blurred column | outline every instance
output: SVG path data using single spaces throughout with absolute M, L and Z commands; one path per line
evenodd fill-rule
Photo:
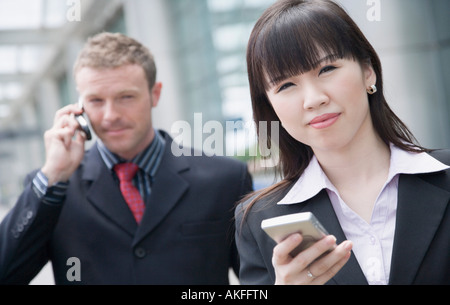
M 42 131 L 49 129 L 53 124 L 55 112 L 61 107 L 60 96 L 58 86 L 55 80 L 51 78 L 47 78 L 43 79 L 39 87 L 38 98 L 38 107 L 39 111 L 35 114 L 39 117 L 41 128 Z
M 158 105 L 153 111 L 153 122 L 155 127 L 163 129 L 170 132 L 172 123 L 183 118 L 183 98 L 180 94 L 180 85 L 178 78 L 180 73 L 176 63 L 176 52 L 173 40 L 173 31 L 172 26 L 167 9 L 167 4 L 165 0 L 124 0 L 124 8 L 127 31 L 128 35 L 138 40 L 148 47 L 154 56 L 157 67 L 157 81 L 161 81 L 163 84 L 162 96 Z
M 405 122 L 422 145 L 432 148 L 441 148 L 450 147 L 450 112 L 449 108 L 450 92 L 450 61 L 449 34 L 450 22 L 448 16 L 450 9 L 450 0 L 371 0 L 367 1 L 353 0 L 339 0 L 343 5 L 373 45 L 381 58 L 384 70 L 385 94 L 389 104 L 400 118 Z M 368 11 L 379 4 L 380 21 L 370 21 L 367 15 Z

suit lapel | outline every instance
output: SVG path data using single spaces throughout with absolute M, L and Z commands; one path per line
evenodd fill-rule
M 335 235 L 338 245 L 347 239 L 341 227 L 333 208 L 327 193 L 326 190 L 322 190 L 319 194 L 303 204 L 300 205 L 304 207 L 301 211 L 308 211 L 312 212 L 330 234 Z M 353 252 L 349 260 L 330 282 L 334 282 L 341 285 L 348 284 L 367 284 L 367 281 L 358 263 Z
M 91 185 L 88 188 L 86 196 L 88 201 L 107 217 L 116 224 L 131 235 L 135 234 L 137 227 L 136 223 L 131 212 L 109 170 L 104 163 L 98 151 L 97 147 L 93 147 L 87 154 L 83 167 L 83 180 L 92 181 Z
M 391 267 L 390 280 L 390 284 L 412 284 L 419 267 L 425 255 L 439 225 L 441 221 L 450 199 L 450 193 L 427 182 L 416 175 L 401 175 L 399 181 L 397 216 Z
M 107 217 L 128 233 L 134 237 L 133 245 L 137 243 L 155 228 L 167 215 L 175 206 L 181 197 L 188 189 L 189 183 L 180 176 L 180 173 L 189 169 L 189 165 L 185 157 L 175 157 L 171 152 L 171 147 L 172 139 L 165 135 L 166 145 L 164 153 L 159 169 L 156 174 L 155 179 L 140 226 L 137 225 L 131 212 L 110 172 L 102 160 L 97 147 L 95 146 L 88 152 L 83 163 L 83 170 L 82 179 L 88 182 L 88 187 L 86 196 L 88 201 Z
M 322 190 L 320 194 L 316 197 L 318 201 L 311 204 L 311 210 L 322 223 L 329 233 L 335 235 L 338 245 L 347 239 L 341 227 L 330 200 L 326 191 Z M 350 259 L 339 272 L 335 275 L 331 281 L 333 281 L 340 285 L 349 284 L 367 284 L 367 281 L 357 261 L 355 256 L 352 251 Z
M 138 229 L 133 244 L 137 243 L 154 229 L 167 215 L 176 205 L 187 190 L 190 184 L 185 179 L 181 177 L 180 173 L 189 169 L 189 165 L 185 156 L 175 157 L 171 152 L 171 139 L 166 137 L 166 146 L 163 158 L 155 177 L 151 192 L 146 207 L 141 224 Z

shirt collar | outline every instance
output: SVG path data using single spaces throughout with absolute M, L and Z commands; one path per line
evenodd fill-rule
M 390 147 L 391 152 L 390 163 L 390 167 L 387 182 L 391 181 L 397 174 L 417 174 L 437 172 L 444 170 L 449 169 L 450 167 L 442 163 L 425 152 L 421 153 L 416 153 L 405 151 L 391 144 Z M 300 203 L 312 198 L 316 195 L 323 189 L 337 190 L 335 188 L 323 171 L 316 157 L 314 155 L 308 166 L 292 188 L 278 204 L 281 205 Z
M 155 136 L 152 142 L 144 150 L 131 160 L 126 160 L 120 157 L 109 150 L 99 138 L 98 143 L 98 149 L 103 160 L 106 166 L 111 170 L 113 169 L 114 165 L 124 162 L 131 162 L 136 164 L 145 172 L 150 176 L 153 177 L 155 174 L 161 161 L 165 145 L 165 141 L 162 137 L 158 131 L 155 131 Z

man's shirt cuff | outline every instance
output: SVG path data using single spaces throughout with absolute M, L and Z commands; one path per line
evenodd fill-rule
M 39 170 L 32 182 L 32 187 L 38 198 L 42 200 L 45 203 L 53 205 L 63 204 L 61 203 L 64 201 L 69 182 L 58 182 L 50 187 L 48 187 L 48 178 Z

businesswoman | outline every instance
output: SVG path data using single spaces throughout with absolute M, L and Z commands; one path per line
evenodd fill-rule
M 343 9 L 332 1 L 318 0 L 282 0 L 269 7 L 255 25 L 248 43 L 247 60 L 252 103 L 256 125 L 261 121 L 280 121 L 279 146 L 282 181 L 257 193 L 239 205 L 236 211 L 237 227 L 236 237 L 241 260 L 240 281 L 245 284 L 450 284 L 450 168 L 450 150 L 432 151 L 420 146 L 406 126 L 390 109 L 383 94 L 382 68 L 378 55 L 354 22 Z M 288 255 L 303 239 L 302 234 L 292 234 L 277 245 L 261 228 L 261 221 L 271 217 L 307 211 L 313 213 L 330 234 L 294 257 Z

